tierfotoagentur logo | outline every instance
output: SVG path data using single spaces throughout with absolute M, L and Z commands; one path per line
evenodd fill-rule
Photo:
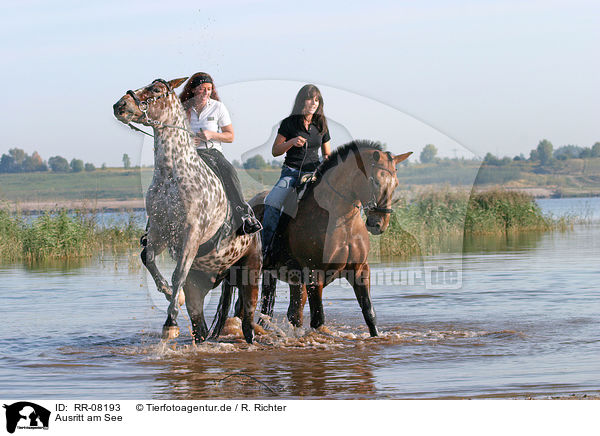
M 14 433 L 16 429 L 41 429 L 48 430 L 50 417 L 51 412 L 45 408 L 34 403 L 22 401 L 23 402 L 17 402 L 10 405 L 4 405 L 6 417 L 6 428 L 9 433 Z

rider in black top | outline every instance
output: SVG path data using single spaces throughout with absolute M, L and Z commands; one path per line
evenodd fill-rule
M 282 121 L 278 130 L 278 134 L 288 139 L 290 139 L 298 136 L 303 137 L 306 141 L 303 147 L 292 147 L 286 152 L 284 164 L 292 168 L 304 171 L 312 172 L 316 169 L 320 162 L 318 151 L 322 146 L 330 141 L 329 130 L 320 131 L 315 120 L 311 120 L 307 130 L 304 124 L 302 115 L 291 115 Z
M 325 159 L 330 153 L 330 137 L 325 116 L 323 110 L 323 99 L 318 88 L 313 85 L 305 85 L 297 94 L 291 115 L 282 121 L 272 148 L 272 154 L 276 157 L 285 153 L 285 159 L 279 180 L 265 199 L 265 206 L 262 239 L 264 256 L 269 251 L 284 203 L 289 204 L 295 202 L 288 199 L 302 176 L 315 170 L 319 164 L 318 151 L 319 147 Z M 288 214 L 294 213 L 286 209 Z

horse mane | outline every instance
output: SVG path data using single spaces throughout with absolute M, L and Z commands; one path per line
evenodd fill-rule
M 345 161 L 351 153 L 359 152 L 362 150 L 372 150 L 383 151 L 383 147 L 381 143 L 369 140 L 354 140 L 337 148 L 330 154 L 328 159 L 323 161 L 317 168 L 315 172 L 315 178 L 308 185 L 304 197 L 305 199 L 308 193 L 318 185 L 327 171 L 337 166 L 341 162 Z

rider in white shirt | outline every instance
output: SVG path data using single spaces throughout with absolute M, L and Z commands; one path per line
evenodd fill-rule
M 193 75 L 185 85 L 180 97 L 189 119 L 192 131 L 196 134 L 194 141 L 199 154 L 207 164 L 221 180 L 227 197 L 233 208 L 234 219 L 238 234 L 252 234 L 262 229 L 262 225 L 255 217 L 251 208 L 244 200 L 241 186 L 235 169 L 227 160 L 222 153 L 222 143 L 232 143 L 235 135 L 229 114 L 224 104 L 220 101 L 212 79 L 209 74 L 200 72 Z
M 231 119 L 228 111 L 226 107 L 222 102 L 209 98 L 202 109 L 198 113 L 196 108 L 193 106 L 189 112 L 189 119 L 192 131 L 196 133 L 201 131 L 222 132 L 223 127 L 229 128 L 233 131 Z M 223 152 L 222 142 L 217 139 L 211 139 L 206 141 L 201 140 L 196 143 L 197 148 L 215 148 L 221 152 Z

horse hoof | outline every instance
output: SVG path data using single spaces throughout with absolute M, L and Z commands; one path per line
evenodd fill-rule
M 178 337 L 180 332 L 179 331 L 179 327 L 177 326 L 170 326 L 168 327 L 163 327 L 162 334 L 162 339 L 165 340 L 174 339 Z
M 205 333 L 204 335 L 196 334 L 193 335 L 192 344 L 193 342 L 194 347 L 200 345 L 206 341 L 206 338 L 207 334 Z

